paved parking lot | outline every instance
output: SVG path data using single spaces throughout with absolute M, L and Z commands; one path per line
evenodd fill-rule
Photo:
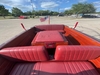
M 23 23 L 26 28 L 27 29 L 28 29 L 35 25 L 42 24 L 48 24 L 48 21 L 42 22 L 40 22 L 39 18 L 35 19 L 10 19 L 0 20 L 0 44 L 1 44 L 8 40 L 12 38 L 16 35 L 17 35 L 22 32 L 24 31 L 21 26 L 20 23 Z M 79 23 L 76 29 L 93 37 L 99 40 L 100 40 L 100 18 L 95 18 L 87 19 L 89 18 L 85 19 L 73 19 L 65 17 L 51 17 L 51 24 L 64 24 L 72 28 L 73 28 L 75 23 L 78 22 L 79 22 Z

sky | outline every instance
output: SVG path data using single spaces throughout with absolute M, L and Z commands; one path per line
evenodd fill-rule
M 100 0 L 0 0 L 0 4 L 5 6 L 5 8 L 9 10 L 11 12 L 12 7 L 16 7 L 20 9 L 24 12 L 28 11 L 32 11 L 34 7 L 34 10 L 45 10 L 56 11 L 63 12 L 65 10 L 69 10 L 72 6 L 74 4 L 86 2 L 91 3 L 94 5 L 97 10 L 95 11 L 100 11 Z

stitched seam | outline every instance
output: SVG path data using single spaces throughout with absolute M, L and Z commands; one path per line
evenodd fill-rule
M 67 69 L 64 62 L 63 63 L 67 74 Z
M 16 71 L 15 75 L 19 75 L 17 74 L 20 68 L 20 66 L 19 66 Z M 17 66 L 18 66 L 18 65 L 17 64 Z
M 27 56 L 26 58 L 24 51 L 22 51 L 24 56 L 26 59 L 27 61 Z
M 34 73 L 35 73 L 36 65 L 38 64 L 34 65 L 33 72 Z
M 82 59 L 84 59 L 85 52 L 85 48 L 83 46 L 83 52 L 81 58 Z
M 79 63 L 76 63 L 77 66 L 81 72 L 79 72 L 83 75 L 82 69 L 81 71 L 79 64 L 81 63 L 77 64 Z
M 34 51 L 32 47 L 32 58 L 33 56 L 35 61 Z
M 66 47 L 63 48 L 65 48 L 65 52 L 64 57 L 65 55 L 65 59 L 66 61 L 66 56 L 67 52 L 66 49 L 67 51 Z
M 24 74 L 25 75 L 29 66 L 28 64 Z M 26 68 L 26 63 L 25 66 Z
M 92 56 L 94 56 L 95 51 L 94 47 L 93 50 L 91 54 L 90 58 L 91 60 Z M 96 47 L 96 49 L 97 49 L 97 48 Z
M 87 47 L 88 51 L 87 53 L 88 53 L 86 57 L 86 59 L 88 59 L 90 52 L 89 47 L 88 49 Z M 86 49 L 86 51 L 87 51 L 87 50 Z M 86 55 L 86 54 L 85 53 L 85 55 Z
M 79 47 L 79 53 L 77 59 L 78 60 L 79 60 L 81 52 L 80 50 L 81 50 Z
M 38 75 L 40 74 L 41 70 L 41 61 L 39 64 L 39 70 Z
M 85 66 L 89 69 L 88 65 L 85 63 Z M 93 73 L 90 69 L 89 71 L 94 75 L 95 75 L 94 72 Z
M 83 63 L 80 63 L 83 68 L 88 75 L 90 75 L 88 73 L 82 64 Z
M 28 50 L 27 48 L 27 53 L 30 59 L 29 61 L 32 60 Z
M 75 66 L 76 65 L 73 65 L 75 63 L 77 62 L 75 62 L 73 63 L 72 61 L 72 64 L 75 71 L 77 75 L 78 72 Z
M 16 58 L 18 58 L 14 50 L 13 49 L 14 55 L 15 53 Z
M 39 53 L 38 55 L 38 50 L 36 48 L 37 55 L 40 62 Z
M 73 52 L 74 51 L 73 59 L 71 60 L 74 60 L 76 52 L 75 49 L 75 47 L 72 48 L 74 48 Z M 71 55 L 72 55 L 72 54 L 71 53 Z M 77 61 L 77 58 L 76 59 Z
M 70 46 L 69 49 L 69 59 L 67 60 L 70 60 L 71 56 Z
M 9 52 L 12 57 L 14 56 L 10 53 L 12 53 L 10 49 Z
M 26 56 L 24 55 L 24 51 L 22 49 L 22 53 L 25 59 L 27 60 Z
M 18 48 L 18 53 L 21 59 L 23 59 L 20 54 L 19 50 Z
M 71 73 L 73 73 L 71 68 L 69 64 L 69 63 L 68 61 L 68 65 L 70 69 Z
M 23 71 L 25 66 L 27 65 L 23 64 L 23 66 L 20 72 L 20 75 L 21 75 L 22 71 Z M 22 66 L 22 65 L 21 64 L 21 66 Z

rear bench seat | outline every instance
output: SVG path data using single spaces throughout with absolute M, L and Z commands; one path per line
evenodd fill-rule
M 37 32 L 38 31 L 42 31 L 40 30 L 44 31 L 45 29 L 45 31 L 56 30 L 60 32 L 64 33 L 64 25 L 62 24 L 51 24 L 49 25 L 39 25 L 35 26 Z
M 45 51 L 45 48 L 42 46 L 38 46 L 34 49 L 32 49 L 30 48 L 35 47 L 33 46 L 28 48 L 24 49 L 26 48 L 21 48 L 9 49 L 7 48 L 0 51 L 0 54 L 4 55 L 3 56 L 3 57 L 11 54 L 9 54 L 12 50 L 14 51 L 13 54 L 15 51 L 14 50 L 18 51 L 21 50 L 23 54 L 23 51 L 31 52 L 30 51 L 33 52 L 32 50 L 37 51 L 39 50 L 41 52 L 38 52 L 43 54 L 41 54 L 37 55 L 39 54 L 37 53 L 33 54 L 35 58 L 35 56 L 41 57 L 41 55 L 44 55 L 45 57 L 43 57 L 39 60 L 37 60 L 33 58 L 31 58 L 31 60 L 28 58 L 26 58 L 30 60 L 30 62 L 21 63 L 17 63 L 12 70 L 10 74 L 11 75 L 100 75 L 90 62 L 86 61 L 88 60 L 97 58 L 100 54 L 100 47 L 94 46 L 59 46 L 56 48 L 55 57 L 55 61 L 46 61 L 46 60 L 50 60 L 48 59 L 48 55 L 47 53 L 43 53 L 43 51 Z M 37 62 L 36 64 L 36 61 L 43 61 L 41 62 Z M 2 51 L 5 50 L 7 51 Z M 27 54 L 29 53 L 24 53 Z M 6 52 L 7 54 L 5 54 Z M 8 53 L 7 52 L 8 50 Z M 29 58 L 29 55 L 28 56 Z M 45 60 L 44 59 L 45 58 Z

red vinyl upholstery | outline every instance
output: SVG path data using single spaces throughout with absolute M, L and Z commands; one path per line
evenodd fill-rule
M 49 57 L 44 47 L 45 46 L 27 46 L 25 47 L 19 47 L 7 48 L 3 49 L 0 51 L 0 55 L 1 55 L 6 58 L 14 61 L 18 60 L 17 61 L 21 60 L 22 61 L 45 61 L 49 59 Z M 16 60 L 14 60 L 14 59 L 15 59 Z
M 1 57 L 0 58 L 0 75 L 9 75 L 7 74 L 11 72 L 11 68 L 12 70 L 13 68 L 15 64 L 15 63 L 5 59 Z
M 40 31 L 42 32 L 38 32 L 35 37 L 35 39 L 34 37 L 31 43 L 33 46 L 36 45 L 43 45 L 47 48 L 55 48 L 58 44 L 61 45 L 67 45 L 68 43 L 68 41 L 64 38 L 66 37 L 62 37 L 64 36 L 57 31 Z M 56 36 L 55 37 L 55 35 L 56 35 Z
M 100 75 L 92 65 L 91 63 L 87 62 L 39 62 L 37 63 L 20 63 L 16 64 L 12 71 L 9 75 Z
M 42 30 L 48 30 L 46 31 L 51 30 L 57 30 L 61 32 L 64 32 L 64 25 L 62 24 L 51 24 L 49 25 L 39 25 L 35 26 L 37 29 Z
M 57 46 L 55 54 L 55 60 L 61 60 L 65 61 L 72 60 L 89 60 L 97 58 L 99 55 L 100 57 L 100 47 L 96 46 Z

